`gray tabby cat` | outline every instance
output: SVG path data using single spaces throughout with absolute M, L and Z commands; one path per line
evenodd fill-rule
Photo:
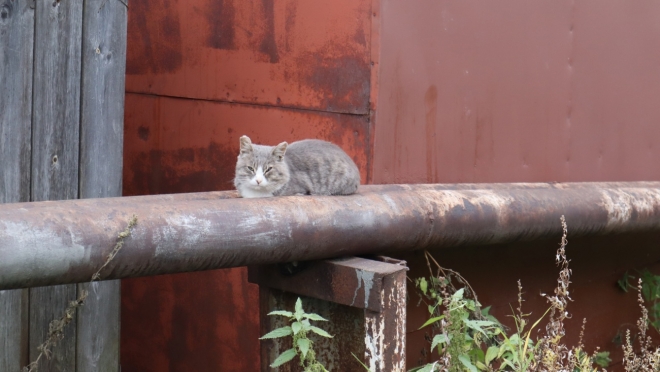
M 243 135 L 240 139 L 240 151 L 237 162 L 234 184 L 240 196 L 246 198 L 292 195 L 346 195 L 355 193 L 360 182 L 360 175 L 357 167 L 350 157 L 339 147 L 326 141 L 311 139 L 294 142 L 290 144 L 283 142 L 275 147 L 253 144 L 249 137 Z

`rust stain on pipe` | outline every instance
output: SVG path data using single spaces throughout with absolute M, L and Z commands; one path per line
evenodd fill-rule
M 560 234 L 559 215 L 566 215 L 571 236 L 660 229 L 660 182 L 637 183 L 465 185 L 402 185 L 362 186 L 357 194 L 345 197 L 316 197 L 300 196 L 265 199 L 238 199 L 233 192 L 221 192 L 8 204 L 0 205 L 0 289 L 7 289 L 88 281 L 113 247 L 117 233 L 122 230 L 132 214 L 138 214 L 139 222 L 122 250 L 102 274 L 104 279 L 112 279 L 293 261 L 310 260 L 360 254 L 537 239 Z

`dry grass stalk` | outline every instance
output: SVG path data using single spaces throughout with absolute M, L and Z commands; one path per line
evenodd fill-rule
M 567 243 L 567 224 L 564 216 L 562 214 L 561 219 L 562 228 L 563 232 L 560 246 L 556 255 L 556 263 L 561 269 L 557 281 L 557 285 L 554 291 L 554 295 L 543 295 L 550 304 L 549 320 L 546 326 L 546 332 L 539 342 L 540 350 L 542 351 L 541 362 L 545 370 L 551 372 L 564 370 L 566 368 L 573 370 L 573 351 L 560 342 L 565 335 L 564 321 L 569 318 L 569 314 L 567 310 L 568 301 L 572 301 L 569 294 L 569 289 L 571 272 L 565 250 Z
M 631 340 L 630 330 L 627 330 L 625 343 L 622 347 L 624 352 L 623 363 L 624 367 L 627 372 L 655 372 L 660 371 L 660 347 L 654 348 L 651 338 L 647 335 L 649 320 L 648 315 L 648 311 L 644 305 L 644 301 L 642 295 L 642 279 L 640 278 L 638 284 L 638 301 L 642 314 L 637 324 L 639 330 L 638 334 L 640 351 L 636 353 Z
M 557 251 L 556 262 L 560 269 L 557 285 L 553 294 L 542 294 L 550 305 L 549 310 L 534 323 L 530 325 L 527 318 L 531 315 L 523 312 L 523 286 L 518 280 L 518 307 L 512 312 L 517 328 L 515 334 L 498 338 L 494 347 L 500 349 L 495 357 L 481 366 L 481 371 L 542 372 L 607 372 L 598 368 L 610 362 L 608 353 L 600 353 L 598 348 L 591 354 L 585 352 L 584 337 L 586 329 L 586 318 L 583 321 L 577 346 L 569 347 L 562 342 L 566 332 L 564 321 L 570 318 L 567 307 L 572 300 L 569 291 L 571 272 L 566 254 L 567 238 L 567 225 L 563 215 L 561 221 L 563 233 L 560 246 Z M 450 352 L 451 342 L 459 339 L 461 330 L 452 329 L 451 319 L 455 319 L 447 309 L 451 298 L 458 289 L 450 283 L 453 277 L 465 286 L 466 292 L 474 292 L 465 279 L 455 272 L 441 267 L 427 251 L 426 254 L 427 265 L 432 276 L 431 259 L 437 267 L 437 292 L 445 309 L 442 314 L 443 318 L 434 322 L 440 333 L 454 336 L 439 352 L 441 357 L 434 363 L 423 366 L 425 371 L 442 372 L 465 371 L 464 367 L 451 360 Z M 632 341 L 628 330 L 623 348 L 624 354 L 623 366 L 626 372 L 660 372 L 660 347 L 654 346 L 651 339 L 647 334 L 649 327 L 649 313 L 643 303 L 641 278 L 638 287 L 638 300 L 642 313 L 637 323 L 639 340 L 638 350 L 632 345 L 637 343 Z M 535 343 L 531 336 L 536 327 L 547 313 L 550 318 L 541 337 Z M 515 337 L 516 341 L 513 348 L 508 348 L 508 342 Z M 471 350 L 464 350 L 466 355 Z
M 42 344 L 37 347 L 39 354 L 35 360 L 23 368 L 23 372 L 37 372 L 40 359 L 44 357 L 49 360 L 53 354 L 51 350 L 58 342 L 64 338 L 64 329 L 74 318 L 77 308 L 83 306 L 84 302 L 88 295 L 88 291 L 82 290 L 79 296 L 76 300 L 70 302 L 61 318 L 50 321 L 49 326 L 48 337 Z M 124 231 L 118 235 L 116 244 L 111 252 L 107 257 L 105 262 L 92 276 L 90 283 L 100 279 L 100 273 L 112 260 L 121 249 L 123 247 L 124 241 L 131 233 L 132 229 L 137 223 L 138 219 L 136 215 L 133 215 Z

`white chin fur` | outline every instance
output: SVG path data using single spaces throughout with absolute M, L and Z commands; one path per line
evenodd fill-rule
M 238 188 L 239 195 L 244 198 L 254 198 L 271 197 L 273 196 L 272 192 L 256 190 L 249 188 L 242 187 L 244 188 Z
M 265 188 L 268 184 L 268 180 L 266 179 L 265 175 L 261 166 L 259 166 L 256 171 L 255 175 L 251 178 L 249 182 L 252 186 Z M 259 182 L 256 181 L 258 180 Z

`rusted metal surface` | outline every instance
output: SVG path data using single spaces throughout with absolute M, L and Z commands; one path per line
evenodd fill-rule
M 294 275 L 283 275 L 277 266 L 250 267 L 250 281 L 260 285 L 260 305 L 262 334 L 288 324 L 280 317 L 266 316 L 272 310 L 292 309 L 298 296 L 303 294 L 303 307 L 306 312 L 315 312 L 331 321 L 317 325 L 334 335 L 332 339 L 313 337 L 317 359 L 332 371 L 354 371 L 362 368 L 351 354 L 357 357 L 374 372 L 405 371 L 406 312 L 406 262 L 388 263 L 362 258 L 348 258 L 316 262 Z M 270 370 L 269 366 L 282 351 L 292 348 L 289 339 L 262 340 L 261 357 L 261 370 L 265 372 Z M 302 371 L 296 362 L 279 368 L 283 371 Z M 328 289 L 326 283 L 332 283 L 332 289 Z
M 660 35 L 654 15 L 660 13 L 660 3 L 646 0 L 634 3 L 604 0 L 537 2 L 508 1 L 444 1 L 424 0 L 413 2 L 382 0 L 374 5 L 379 23 L 371 33 L 379 50 L 375 63 L 377 76 L 372 83 L 373 128 L 371 180 L 375 183 L 610 181 L 660 180 L 660 125 L 660 107 L 653 98 L 660 96 Z M 587 317 L 585 350 L 610 350 L 613 361 L 621 360 L 621 347 L 612 342 L 623 323 L 634 324 L 639 314 L 633 296 L 625 296 L 614 284 L 625 272 L 648 268 L 658 273 L 658 233 L 575 239 L 576 220 L 568 217 L 569 249 L 575 284 L 569 309 L 574 322 L 568 325 L 567 345 L 576 345 L 582 318 Z M 444 266 L 460 271 L 501 321 L 507 321 L 516 302 L 516 279 L 521 279 L 525 290 L 525 310 L 540 316 L 548 305 L 537 293 L 550 293 L 557 273 L 552 261 L 560 234 L 556 232 L 550 240 L 446 250 L 436 256 Z M 408 336 L 408 363 L 416 362 L 422 345 L 429 346 L 421 331 Z M 412 252 L 401 255 L 411 264 L 410 277 L 429 275 L 424 258 Z M 417 328 L 427 319 L 428 311 L 410 305 L 409 325 Z
M 401 265 L 354 257 L 324 261 L 314 261 L 303 265 L 300 272 L 293 277 L 281 274 L 282 268 L 274 265 L 255 267 L 250 267 L 248 280 L 253 283 L 264 285 L 282 290 L 354 307 L 367 309 L 378 312 L 382 311 L 381 295 L 383 278 L 401 270 Z M 405 268 L 405 262 L 401 263 Z
M 407 2 L 383 0 L 379 9 L 380 52 L 378 69 L 378 100 L 375 109 L 375 136 L 373 154 L 373 183 L 607 181 L 660 180 L 660 167 L 654 166 L 660 156 L 660 125 L 660 107 L 653 98 L 660 95 L 660 37 L 653 14 L 660 12 L 660 2 L 648 1 L 632 3 L 615 1 L 556 1 L 543 3 L 470 1 L 450 2 L 430 0 Z
M 246 270 L 242 268 L 128 279 L 122 280 L 121 372 L 204 371 L 257 371 L 259 364 L 259 328 L 258 287 L 247 282 Z
M 237 139 L 242 133 L 269 143 L 315 136 L 339 143 L 359 164 L 364 180 L 375 183 L 660 180 L 658 133 L 658 62 L 657 3 L 652 1 L 630 2 L 557 1 L 543 4 L 514 1 L 417 2 L 371 1 L 371 10 L 362 2 L 329 2 L 311 5 L 296 1 L 243 3 L 236 1 L 141 2 L 130 5 L 127 91 L 126 112 L 124 195 L 220 190 L 230 188 Z M 125 281 L 123 314 L 124 327 L 121 364 L 125 371 L 200 370 L 188 366 L 203 360 L 226 370 L 256 370 L 232 365 L 236 358 L 217 359 L 222 355 L 252 355 L 248 341 L 228 341 L 221 336 L 254 329 L 240 316 L 251 311 L 256 291 L 244 282 L 244 269 L 232 269 L 231 274 L 221 271 Z M 629 242 L 598 239 L 598 250 L 587 244 L 575 245 L 573 225 L 569 215 L 571 246 L 596 258 L 611 257 L 606 270 L 592 262 L 575 271 L 592 273 L 592 279 L 583 279 L 582 293 L 573 307 L 576 320 L 589 315 L 587 348 L 614 337 L 608 332 L 626 317 L 632 323 L 637 315 L 634 301 L 621 311 L 621 295 L 612 284 L 623 271 L 654 263 L 652 239 L 643 240 L 645 251 L 634 251 L 640 241 L 630 234 Z M 484 250 L 446 250 L 455 254 L 447 266 L 469 271 L 469 280 L 503 309 L 500 318 L 507 319 L 509 302 L 515 302 L 515 289 L 507 301 L 502 294 L 520 278 L 529 294 L 550 290 L 540 285 L 539 265 L 536 242 L 514 246 L 490 246 Z M 194 314 L 200 323 L 217 324 L 214 348 L 203 356 L 190 340 L 199 339 L 195 322 L 181 314 Z M 205 292 L 194 295 L 186 289 L 217 282 L 214 291 L 223 291 L 212 312 L 196 305 L 209 300 Z M 633 264 L 617 262 L 616 256 L 633 251 L 641 257 Z M 615 309 L 617 317 L 601 315 L 592 323 L 593 309 Z M 368 59 L 370 55 L 371 69 L 368 104 L 364 80 Z M 531 311 L 543 313 L 546 304 L 528 299 Z M 323 110 L 359 113 L 329 117 Z M 318 110 L 317 115 L 279 107 Z M 366 116 L 361 108 L 370 107 L 369 121 L 353 118 Z M 488 250 L 489 261 L 472 264 Z M 421 326 L 425 310 L 412 316 Z M 424 265 L 411 275 L 424 275 Z M 158 365 L 141 364 L 147 359 Z
M 565 215 L 574 236 L 660 229 L 660 183 L 643 183 L 641 188 L 627 182 L 623 187 L 548 184 L 545 188 L 522 185 L 499 188 L 464 190 L 432 185 L 364 186 L 354 195 L 343 197 L 317 197 L 301 196 L 266 199 L 240 199 L 232 192 L 219 192 L 206 194 L 153 196 L 7 204 L 0 206 L 0 289 L 4 289 L 88 281 L 112 248 L 117 232 L 122 230 L 131 214 L 138 214 L 140 221 L 121 252 L 109 266 L 103 279 L 111 279 L 336 257 L 350 255 L 527 240 L 556 236 L 560 231 L 558 221 L 560 215 Z
M 182 2 L 136 0 L 132 2 L 129 17 L 127 77 L 127 92 L 271 106 L 280 106 L 367 115 L 369 106 L 370 82 L 371 0 L 343 0 L 316 2 L 312 3 L 300 0 L 247 2 L 234 0 L 193 0 Z
M 243 133 L 262 143 L 271 143 L 275 139 L 289 142 L 312 137 L 331 141 L 341 146 L 353 159 L 361 170 L 364 182 L 368 163 L 364 149 L 368 147 L 368 121 L 361 116 L 181 99 L 128 93 L 126 99 L 124 162 L 124 195 L 134 195 L 214 191 L 233 188 L 232 180 L 238 151 L 238 139 Z M 213 368 L 225 371 L 254 371 L 258 369 L 259 341 L 258 288 L 246 282 L 247 272 L 245 267 L 232 269 L 122 280 L 122 320 L 121 363 L 123 372 L 199 371 Z M 250 355 L 256 358 L 235 358 L 235 355 Z
M 156 194 L 223 190 L 234 188 L 232 183 L 240 135 L 248 135 L 255 143 L 274 144 L 284 141 L 291 142 L 307 138 L 317 138 L 331 141 L 344 149 L 358 165 L 365 183 L 368 160 L 365 150 L 368 146 L 368 119 L 363 116 L 274 108 L 259 108 L 254 106 L 140 95 L 127 93 L 126 98 L 125 138 L 124 155 L 124 195 Z
M 231 188 L 239 136 L 245 134 L 261 144 L 315 138 L 331 141 L 342 147 L 358 165 L 365 183 L 369 166 L 369 108 L 371 63 L 371 0 L 339 0 L 312 3 L 298 0 L 245 2 L 234 0 L 193 0 L 184 2 L 131 0 L 128 25 L 124 160 L 124 195 L 137 195 L 227 190 Z M 245 282 L 246 268 L 170 276 L 124 280 L 122 300 L 122 372 L 198 371 L 213 368 L 228 371 L 255 371 L 259 358 L 235 358 L 235 355 L 257 355 L 257 289 Z M 198 323 L 210 325 L 202 333 Z

